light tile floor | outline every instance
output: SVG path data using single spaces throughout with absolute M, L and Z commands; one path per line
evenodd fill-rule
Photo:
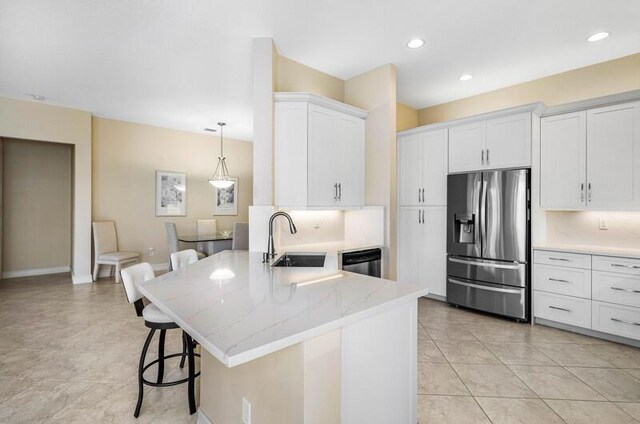
M 528 423 L 640 423 L 640 350 L 542 326 L 531 326 L 451 307 L 441 302 L 423 299 L 419 303 L 419 423 Z M 124 298 L 122 286 L 107 280 L 94 284 L 73 286 L 66 275 L 0 280 L 0 423 L 134 423 L 195 423 L 197 417 L 188 415 L 186 385 L 161 389 L 147 388 L 140 418 L 136 420 L 132 415 L 137 395 L 136 372 L 139 355 L 147 330 Z M 168 333 L 168 352 L 180 351 L 180 333 L 177 329 Z M 168 363 L 168 378 L 182 376 L 176 364 Z

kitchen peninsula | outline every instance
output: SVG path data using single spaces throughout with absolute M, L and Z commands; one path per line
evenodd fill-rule
M 370 423 L 416 423 L 417 299 L 428 291 L 415 286 L 338 270 L 336 255 L 327 255 L 323 267 L 276 267 L 262 263 L 262 253 L 241 251 L 225 251 L 145 283 L 140 288 L 144 295 L 193 337 L 202 346 L 199 423 L 241 423 L 244 400 L 251 405 L 251 422 L 263 424 Z

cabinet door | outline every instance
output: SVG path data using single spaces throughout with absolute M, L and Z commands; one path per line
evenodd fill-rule
M 541 119 L 541 207 L 547 209 L 570 210 L 582 210 L 586 204 L 586 147 L 587 143 L 586 132 L 586 111 L 548 117 Z
M 339 178 L 338 174 L 340 165 L 338 142 L 336 135 L 336 128 L 338 121 L 337 112 L 311 104 L 309 108 L 308 139 L 308 195 L 308 206 L 330 207 L 335 205 L 337 200 L 337 186 Z
M 424 180 L 422 186 L 424 189 L 424 204 L 435 206 L 446 205 L 447 191 L 447 144 L 448 134 L 447 130 L 441 130 L 424 134 L 423 139 L 422 159 L 423 163 L 423 176 Z
M 449 173 L 478 170 L 484 167 L 482 159 L 485 143 L 485 122 L 476 123 L 454 127 L 449 129 Z
M 399 223 L 398 234 L 398 281 L 408 283 L 417 284 L 421 284 L 421 263 L 422 259 L 421 254 L 423 239 L 422 234 L 423 224 L 420 223 L 421 219 L 422 208 L 414 207 L 400 207 L 398 217 Z
M 415 134 L 410 136 L 406 136 L 398 139 L 398 173 L 399 183 L 398 181 L 400 205 L 405 206 L 418 205 L 422 203 L 421 200 L 420 191 L 423 186 L 422 159 L 422 134 Z
M 424 208 L 424 221 L 421 232 L 422 256 L 419 262 L 423 268 L 422 273 L 422 285 L 428 288 L 430 294 L 446 297 L 446 207 L 442 206 Z
M 489 168 L 504 168 L 527 167 L 531 166 L 531 113 L 522 114 L 489 120 L 486 123 L 485 166 Z
M 640 103 L 630 103 L 589 110 L 587 114 L 587 208 L 592 209 L 631 209 L 640 207 Z
M 339 124 L 337 128 L 339 135 L 338 139 L 340 151 L 339 158 L 340 162 L 339 179 L 339 194 L 338 205 L 346 207 L 362 207 L 364 204 L 365 182 L 365 136 L 364 132 L 365 128 L 365 124 L 363 119 L 346 115 L 339 117 Z

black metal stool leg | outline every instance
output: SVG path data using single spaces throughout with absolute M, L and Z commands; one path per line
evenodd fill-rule
M 186 340 L 188 356 L 188 395 L 190 415 L 196 413 L 195 390 L 195 362 L 193 342 L 191 337 L 185 332 L 184 336 Z
M 166 333 L 166 329 L 161 329 L 160 334 L 158 348 L 158 364 L 157 383 L 162 383 L 163 378 L 164 374 L 164 350 Z
M 152 328 L 149 332 L 142 351 L 139 364 L 138 376 L 139 386 L 139 394 L 134 416 L 136 419 L 139 415 L 143 399 L 143 374 L 145 362 L 146 355 L 153 337 L 156 330 Z
M 183 348 L 182 353 L 183 355 L 180 362 L 180 368 L 184 368 L 184 365 L 187 354 L 187 348 L 185 334 L 183 331 L 182 336 L 182 344 Z

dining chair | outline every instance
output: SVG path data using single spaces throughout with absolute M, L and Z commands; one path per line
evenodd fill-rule
M 234 223 L 233 231 L 232 250 L 249 250 L 249 223 Z
M 120 283 L 120 271 L 124 266 L 139 262 L 140 258 L 140 254 L 136 252 L 126 251 L 118 251 L 118 245 L 115 224 L 113 221 L 97 221 L 92 223 L 94 246 L 94 267 L 92 277 L 95 282 L 98 277 L 99 269 L 101 265 L 109 266 L 115 269 L 115 282 Z
M 170 257 L 171 265 L 172 270 L 177 270 L 198 261 L 198 256 L 196 251 L 192 249 L 188 249 L 182 251 L 171 253 Z
M 215 235 L 217 232 L 217 223 L 215 219 L 199 219 L 196 223 L 196 231 L 197 235 Z M 197 248 L 198 251 L 203 253 L 208 256 L 214 253 L 214 249 L 213 242 L 204 242 L 202 243 L 198 243 Z
M 178 234 L 175 222 L 166 222 L 165 225 L 168 243 L 169 262 L 170 272 L 173 268 L 171 266 L 171 254 L 180 251 L 180 243 L 178 238 Z M 199 252 L 197 253 L 198 259 L 202 259 L 207 256 Z
M 152 303 L 144 306 L 143 297 L 137 286 L 156 277 L 150 264 L 145 262 L 122 269 L 123 285 L 128 302 L 134 305 L 137 315 L 144 318 L 145 326 L 150 329 L 146 339 L 141 353 L 138 370 L 138 398 L 134 414 L 135 418 L 139 417 L 143 399 L 144 385 L 155 387 L 167 387 L 185 383 L 188 383 L 188 399 L 190 414 L 196 413 L 195 390 L 195 378 L 201 374 L 195 372 L 195 357 L 201 356 L 194 352 L 194 341 L 186 332 L 182 331 L 182 342 L 183 348 L 181 353 L 165 355 L 165 339 L 167 330 L 181 328 L 173 320 Z M 184 358 L 188 360 L 188 377 L 179 380 L 164 382 L 164 360 L 181 356 L 180 368 L 184 367 Z M 158 358 L 145 365 L 147 353 L 156 330 L 160 331 L 158 346 Z M 145 379 L 144 374 L 147 369 L 157 364 L 157 376 L 154 382 Z

